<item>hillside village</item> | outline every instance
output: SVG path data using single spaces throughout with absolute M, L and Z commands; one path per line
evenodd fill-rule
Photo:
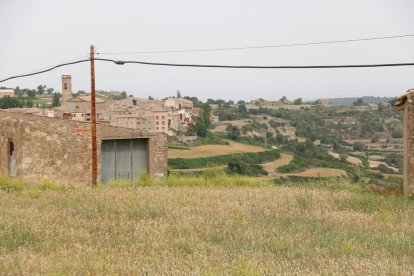
M 180 96 L 167 98 L 163 100 L 146 99 L 130 97 L 125 97 L 121 99 L 115 99 L 121 96 L 121 92 L 115 91 L 110 91 L 109 95 L 99 94 L 96 100 L 97 116 L 97 120 L 99 123 L 145 131 L 151 131 L 165 133 L 169 136 L 177 136 L 177 134 L 186 132 L 189 126 L 194 125 L 194 121 L 193 117 L 201 115 L 201 108 L 197 107 L 193 107 L 193 102 Z M 59 107 L 51 108 L 32 107 L 28 108 L 20 108 L 10 109 L 10 111 L 15 111 L 37 115 L 70 120 L 89 122 L 91 121 L 91 96 L 84 92 L 74 97 L 72 89 L 72 79 L 70 75 L 62 75 L 62 92 Z M 0 94 L 3 97 L 9 96 L 14 97 L 14 90 L 10 89 L 4 89 Z M 209 119 L 215 123 L 218 119 L 212 111 Z
M 227 173 L 264 177 L 277 181 L 305 181 L 310 177 L 340 177 L 347 176 L 369 184 L 400 189 L 402 184 L 403 162 L 402 155 L 403 147 L 402 113 L 393 106 L 396 100 L 371 102 L 366 103 L 361 99 L 355 100 L 353 105 L 332 105 L 328 99 L 305 102 L 300 98 L 291 101 L 286 97 L 273 101 L 257 99 L 250 102 L 217 100 L 209 99 L 204 103 L 194 97 L 182 96 L 178 90 L 177 95 L 160 100 L 151 98 L 136 98 L 117 91 L 106 92 L 102 91 L 97 94 L 96 103 L 98 124 L 130 129 L 143 133 L 154 133 L 165 134 L 168 138 L 169 171 L 181 174 L 198 174 L 207 168 L 215 168 L 222 169 L 225 164 Z M 70 75 L 62 75 L 62 91 L 58 107 L 49 107 L 45 102 L 27 107 L 5 109 L 5 111 L 86 123 L 91 121 L 91 96 L 83 91 L 74 94 L 72 90 L 72 79 Z M 15 97 L 13 89 L 3 89 L 0 93 L 4 97 Z M 245 154 L 257 154 L 257 161 L 249 161 Z M 222 155 L 228 154 L 221 162 L 211 160 Z M 55 93 L 40 98 L 53 100 Z M 277 154 L 267 154 L 273 151 L 281 152 L 281 157 Z M 207 155 L 196 153 L 208 151 Z M 201 162 L 198 166 L 193 162 Z M 237 167 L 230 166 L 237 163 Z

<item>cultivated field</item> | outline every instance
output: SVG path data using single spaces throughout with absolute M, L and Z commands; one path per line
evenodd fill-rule
M 220 125 L 216 126 L 215 128 L 210 131 L 215 132 L 226 132 L 226 128 L 228 124 L 230 124 L 236 126 L 240 128 L 248 123 L 247 122 L 246 120 L 235 120 L 233 121 L 222 121 L 221 120 Z
M 205 145 L 193 147 L 189 150 L 169 149 L 168 152 L 168 158 L 197 158 L 214 156 L 219 155 L 223 155 L 236 153 L 257 152 L 261 152 L 267 150 L 261 147 L 244 144 L 237 143 L 233 142 L 229 142 L 229 145 Z
M 414 201 L 397 196 L 383 196 L 370 192 L 359 192 L 360 188 L 344 183 L 330 183 L 328 188 L 301 188 L 277 186 L 239 187 L 130 187 L 66 190 L 33 189 L 13 192 L 0 191 L 0 272 L 7 274 L 127 274 L 172 275 L 191 274 L 214 275 L 308 274 L 409 275 L 414 272 Z

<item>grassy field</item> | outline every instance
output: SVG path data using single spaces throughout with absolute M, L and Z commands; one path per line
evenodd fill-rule
M 325 182 L 309 184 L 305 187 L 277 186 L 240 177 L 233 179 L 213 176 L 212 178 L 173 178 L 155 183 L 146 181 L 140 184 L 159 184 L 155 186 L 134 186 L 118 183 L 96 189 L 62 189 L 50 183 L 31 188 L 14 183 L 0 185 L 0 270 L 6 274 L 149 274 L 255 275 L 284 273 L 291 274 L 409 274 L 414 273 L 414 200 L 390 195 L 382 196 L 345 182 Z
M 205 145 L 193 147 L 188 150 L 176 149 L 168 149 L 168 158 L 198 158 L 214 156 L 219 155 L 223 155 L 236 153 L 257 152 L 261 152 L 267 150 L 261 147 L 244 144 L 236 143 L 230 141 L 228 145 Z

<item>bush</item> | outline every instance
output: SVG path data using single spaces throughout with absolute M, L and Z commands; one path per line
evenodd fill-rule
M 263 168 L 262 166 L 255 164 L 249 164 L 242 162 L 236 162 L 232 161 L 228 163 L 227 173 L 231 175 L 238 174 L 236 175 L 256 176 L 262 176 L 267 175 L 267 173 Z
M 366 145 L 362 144 L 364 143 L 359 142 L 355 142 L 353 145 L 353 149 L 356 151 L 365 151 L 367 149 Z
M 391 136 L 394 138 L 403 138 L 403 133 L 402 129 L 398 129 L 393 131 L 392 130 Z

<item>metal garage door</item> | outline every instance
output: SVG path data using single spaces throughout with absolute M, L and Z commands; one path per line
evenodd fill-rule
M 147 139 L 127 139 L 123 140 L 103 140 L 101 147 L 101 182 L 107 182 L 114 179 L 131 180 L 138 178 L 140 174 L 147 171 Z

